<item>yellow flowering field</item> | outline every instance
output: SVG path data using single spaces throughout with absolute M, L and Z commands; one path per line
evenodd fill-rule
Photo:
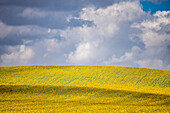
M 142 112 L 151 113 L 169 113 L 170 109 L 170 71 L 143 68 L 127 67 L 105 66 L 17 66 L 13 67 L 0 67 L 0 112 L 64 112 L 68 112 L 72 113 L 77 112 L 97 112 L 116 113 L 114 112 L 123 113 L 129 112 L 132 113 L 138 113 Z

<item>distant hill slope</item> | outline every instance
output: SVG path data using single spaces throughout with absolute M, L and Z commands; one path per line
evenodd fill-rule
M 167 94 L 170 95 L 170 71 L 152 69 L 142 68 L 125 67 L 105 66 L 18 66 L 14 67 L 0 67 L 0 85 L 45 85 L 66 86 L 87 87 L 93 87 L 102 88 L 113 89 L 142 92 L 151 93 Z

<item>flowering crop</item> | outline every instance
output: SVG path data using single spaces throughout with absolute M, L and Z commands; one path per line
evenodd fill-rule
M 126 67 L 104 66 L 17 66 L 15 67 L 0 67 L 0 111 L 7 111 L 14 112 L 18 111 L 31 112 L 41 112 L 39 111 L 48 112 L 169 112 L 170 92 L 170 77 L 170 71 L 152 69 L 142 68 Z

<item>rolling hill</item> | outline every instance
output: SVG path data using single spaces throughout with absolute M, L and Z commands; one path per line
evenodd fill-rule
M 14 67 L 0 67 L 0 112 L 17 112 L 21 111 L 28 112 L 41 112 L 39 111 L 48 112 L 152 112 L 170 112 L 170 71 L 152 69 L 142 68 L 126 67 L 104 66 L 18 66 Z

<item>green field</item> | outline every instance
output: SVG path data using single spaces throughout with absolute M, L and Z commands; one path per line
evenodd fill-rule
M 72 112 L 112 112 L 110 113 L 119 112 L 117 113 L 123 112 L 138 113 L 142 112 L 151 113 L 155 112 L 156 113 L 170 113 L 170 71 L 152 69 L 142 68 L 125 67 L 105 66 L 17 66 L 15 67 L 0 67 L 0 112 Z

